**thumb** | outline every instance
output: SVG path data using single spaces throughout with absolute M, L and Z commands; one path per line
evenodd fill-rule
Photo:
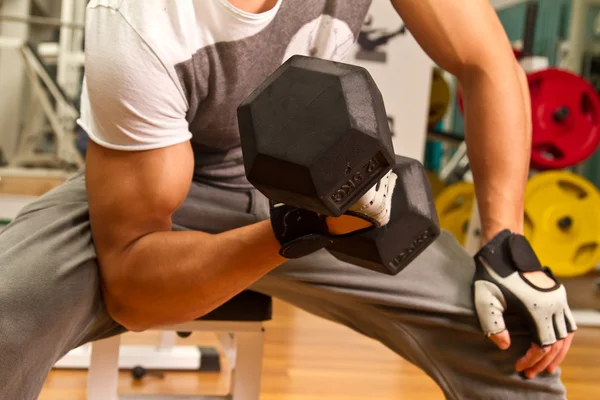
M 496 346 L 502 350 L 506 350 L 510 347 L 511 343 L 510 335 L 508 331 L 509 330 L 505 330 L 497 334 L 490 335 L 489 337 L 496 345 Z
M 493 283 L 486 281 L 476 281 L 474 284 L 474 301 L 477 314 L 481 327 L 484 332 L 496 345 L 502 349 L 507 349 L 510 345 L 510 338 L 509 334 L 506 330 L 505 322 L 503 316 L 506 306 L 505 298 L 499 288 Z

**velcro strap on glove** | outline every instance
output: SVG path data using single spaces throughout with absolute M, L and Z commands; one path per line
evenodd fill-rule
M 282 246 L 280 250 L 280 255 L 287 258 L 298 258 L 323 248 L 331 242 L 328 236 L 328 230 L 325 217 L 314 212 L 280 203 L 276 203 L 271 200 L 270 205 L 272 227 L 277 239 Z
M 528 272 L 542 271 L 547 272 L 547 269 L 543 268 L 535 252 L 525 237 L 521 235 L 514 234 L 507 230 L 500 233 L 488 243 L 476 254 L 475 259 L 483 258 L 489 265 L 493 266 L 495 271 L 504 278 L 517 271 L 525 273 Z
M 326 216 L 307 210 L 282 203 L 278 203 L 271 201 L 270 204 L 271 222 L 273 230 L 277 239 L 282 246 L 279 253 L 284 257 L 291 259 L 298 258 L 305 256 L 321 249 L 333 243 L 333 240 L 336 236 L 330 234 L 326 221 Z M 356 217 L 372 222 L 366 215 L 356 215 Z M 362 233 L 371 227 L 351 233 L 344 236 Z

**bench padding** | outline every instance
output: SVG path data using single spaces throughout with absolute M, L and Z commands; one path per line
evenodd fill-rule
M 228 321 L 255 322 L 266 321 L 272 319 L 272 301 L 271 297 L 256 292 L 248 291 L 244 291 L 221 306 L 198 320 L 209 321 Z

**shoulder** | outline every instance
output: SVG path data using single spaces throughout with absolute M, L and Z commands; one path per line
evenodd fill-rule
M 88 5 L 88 16 L 97 17 L 101 14 L 103 19 L 102 24 L 111 26 L 126 25 L 138 36 L 144 44 L 150 48 L 167 67 L 189 58 L 193 51 L 194 45 L 193 41 L 194 19 L 194 2 L 190 0 L 154 0 L 150 1 L 128 0 L 91 0 Z M 111 38 L 117 45 L 121 38 L 116 36 Z M 107 13 L 107 9 L 113 11 Z

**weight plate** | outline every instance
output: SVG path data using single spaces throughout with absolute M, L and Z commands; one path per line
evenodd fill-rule
M 450 103 L 450 88 L 440 69 L 434 68 L 431 89 L 429 110 L 428 125 L 433 126 L 441 122 L 449 107 Z
M 592 155 L 600 143 L 600 101 L 593 86 L 580 76 L 558 69 L 551 68 L 529 74 L 528 78 L 532 107 L 533 133 L 531 163 L 533 168 L 540 169 L 560 169 L 577 165 Z
M 438 214 L 440 224 L 440 228 L 448 231 L 453 234 L 459 243 L 465 245 L 468 224 L 472 215 L 472 210 L 475 197 L 474 184 L 465 182 L 460 182 L 444 189 L 436 199 L 435 203 Z
M 582 177 L 566 171 L 547 171 L 539 174 L 530 179 L 527 184 L 525 206 L 525 235 L 530 241 L 543 265 L 549 266 L 558 277 L 570 277 L 583 275 L 593 270 L 600 261 L 600 193 L 594 185 Z
M 432 171 L 428 171 L 427 173 L 428 181 L 429 181 L 432 192 L 434 198 L 437 198 L 438 196 L 446 187 L 445 183 L 439 178 L 438 174 Z

